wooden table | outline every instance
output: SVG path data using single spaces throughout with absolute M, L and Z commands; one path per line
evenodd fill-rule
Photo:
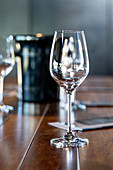
M 113 128 L 109 128 L 97 130 L 93 130 L 81 132 L 79 134 L 80 137 L 85 137 L 89 139 L 89 145 L 84 147 L 74 148 L 56 148 L 50 145 L 50 139 L 57 137 L 63 136 L 65 133 L 65 131 L 48 125 L 48 122 L 61 121 L 67 121 L 67 114 L 66 110 L 61 107 L 61 102 L 54 103 L 38 104 L 31 103 L 31 104 L 18 101 L 17 97 L 12 95 L 4 98 L 4 104 L 14 105 L 14 110 L 8 115 L 8 119 L 0 128 L 0 170 L 13 170 L 17 169 L 28 170 L 72 170 L 76 169 L 87 170 L 113 170 Z M 113 101 L 113 77 L 98 77 L 88 77 L 82 85 L 78 89 L 76 98 L 80 101 Z M 113 117 L 113 106 L 108 107 L 104 106 L 102 107 L 87 107 L 86 111 L 81 110 L 77 110 L 77 113 L 73 112 L 72 117 L 75 121 L 75 115 L 77 120 L 80 120 L 105 117 Z M 12 86 L 10 82 L 5 81 L 5 88 Z M 10 92 L 14 91 L 13 87 L 12 89 L 9 89 Z M 16 81 L 13 82 L 16 83 Z

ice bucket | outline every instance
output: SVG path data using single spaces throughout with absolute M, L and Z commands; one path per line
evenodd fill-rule
M 53 37 L 54 36 L 45 36 L 41 34 L 36 34 L 38 35 L 15 35 L 14 37 L 16 44 L 16 49 L 15 53 L 17 64 L 17 73 L 18 81 L 19 93 L 22 89 L 22 99 L 23 101 L 32 102 L 51 102 L 58 101 L 59 99 L 59 91 L 57 83 L 54 81 L 50 74 L 49 69 L 49 63 L 50 53 Z

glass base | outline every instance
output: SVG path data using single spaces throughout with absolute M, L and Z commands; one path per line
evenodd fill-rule
M 4 105 L 0 105 L 0 111 L 7 113 L 9 113 L 9 111 L 12 111 L 14 109 L 13 106 L 6 105 L 2 104 Z
M 86 105 L 83 104 L 77 101 L 76 103 L 72 103 L 72 109 L 76 110 L 81 109 L 82 110 L 86 110 Z
M 82 147 L 88 144 L 89 142 L 89 140 L 87 138 L 73 137 L 74 138 L 70 140 L 66 140 L 65 137 L 63 137 L 59 138 L 51 139 L 50 142 L 51 144 L 56 146 L 56 148 L 62 148 L 77 147 Z
M 72 109 L 75 110 L 86 110 L 86 105 L 79 102 L 75 102 L 77 103 L 72 103 Z M 60 107 L 63 109 L 68 109 L 68 104 L 66 103 L 60 103 Z

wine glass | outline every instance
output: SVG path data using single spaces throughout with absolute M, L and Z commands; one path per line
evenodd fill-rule
M 12 106 L 4 105 L 3 100 L 3 89 L 4 77 L 8 75 L 11 71 L 12 70 L 15 63 L 14 50 L 13 36 L 11 35 L 7 37 L 0 37 L 0 111 L 8 113 L 10 111 L 8 110 L 13 110 L 13 107 Z
M 87 76 L 89 72 L 89 62 L 87 48 L 84 31 L 63 30 L 62 30 L 58 31 L 55 31 L 51 50 L 50 59 L 50 73 L 53 78 L 60 86 L 61 87 L 63 87 L 68 96 L 68 129 L 66 133 L 63 137 L 53 139 L 52 138 L 50 142 L 57 147 L 74 147 L 83 146 L 88 143 L 88 139 L 84 138 L 81 138 L 77 136 L 77 131 L 75 134 L 72 132 L 71 125 L 71 95 L 74 90 L 82 83 Z

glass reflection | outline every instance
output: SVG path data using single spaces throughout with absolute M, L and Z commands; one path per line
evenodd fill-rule
M 39 115 L 40 113 L 40 104 L 36 103 L 23 102 L 20 100 L 18 101 L 18 105 L 17 114 L 20 115 Z
M 73 169 L 80 170 L 80 159 L 79 152 L 79 148 L 78 147 L 76 148 L 71 149 L 73 148 L 66 148 L 66 162 L 67 164 L 66 169 Z

